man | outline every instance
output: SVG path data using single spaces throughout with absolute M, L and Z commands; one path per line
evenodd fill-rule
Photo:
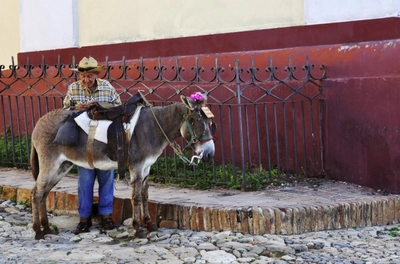
M 100 224 L 103 229 L 109 230 L 114 228 L 114 224 L 112 220 L 113 203 L 114 195 L 114 170 L 107 171 L 96 169 L 89 169 L 78 166 L 78 209 L 80 220 L 74 232 L 76 234 L 84 232 L 89 232 L 89 229 L 92 225 L 92 220 L 93 190 L 96 177 L 99 185 L 98 194 L 99 198 L 98 205 L 98 210 L 101 217 L 101 222 Z M 110 103 L 114 105 L 120 105 L 121 101 L 119 96 L 112 85 L 108 81 L 100 79 L 97 76 L 100 70 L 104 69 L 104 67 L 99 66 L 96 60 L 91 57 L 88 58 L 84 57 L 79 63 L 78 68 L 70 69 L 79 73 L 79 81 L 70 84 L 63 103 L 65 109 L 86 110 L 89 108 L 90 104 L 97 101 Z

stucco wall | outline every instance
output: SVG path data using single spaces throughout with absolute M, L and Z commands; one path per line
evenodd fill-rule
M 189 0 L 151 0 L 147 1 L 133 0 L 83 0 L 79 1 L 75 0 L 3 0 L 0 12 L 0 21 L 3 26 L 1 35 L 2 47 L 0 51 L 0 64 L 8 65 L 11 61 L 11 56 L 16 56 L 18 52 L 40 51 L 97 45 L 183 37 L 286 27 L 387 17 L 395 17 L 399 15 L 400 0 L 385 0 L 378 3 L 374 0 L 279 0 L 254 0 L 250 1 L 208 0 L 201 1 Z
M 379 1 L 373 0 L 339 0 L 335 1 L 329 0 L 304 0 L 305 20 L 306 24 L 317 24 L 350 21 L 377 18 L 394 17 L 399 17 L 400 0 L 383 0 Z
M 32 51 L 58 49 L 72 47 L 76 47 L 79 43 L 78 34 L 77 5 L 76 0 L 39 0 L 35 1 L 27 0 L 20 0 L 20 13 L 21 25 L 20 29 L 21 39 L 21 51 Z
M 244 1 L 211 0 L 195 1 L 174 0 L 166 1 L 153 0 L 145 1 L 127 1 L 123 0 L 111 2 L 107 0 L 87 0 L 79 2 L 80 45 L 84 46 L 159 39 L 202 35 L 260 29 L 292 26 L 304 24 L 303 1 L 295 0 L 271 1 L 260 0 Z M 87 15 L 89 10 L 95 14 L 103 14 L 95 18 Z
M 11 56 L 14 56 L 15 60 L 17 59 L 17 54 L 20 50 L 20 37 L 19 30 L 20 26 L 19 19 L 19 2 L 15 0 L 2 0 L 1 4 L 0 13 L 0 22 L 2 33 L 1 31 L 0 38 L 1 47 L 0 52 L 0 65 L 4 65 L 8 66 L 11 62 Z

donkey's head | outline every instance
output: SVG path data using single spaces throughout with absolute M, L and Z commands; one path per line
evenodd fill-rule
M 188 97 L 181 95 L 182 101 L 186 107 L 186 113 L 180 129 L 181 134 L 186 140 L 188 144 L 187 144 L 186 148 L 191 147 L 198 158 L 206 162 L 210 161 L 214 156 L 215 148 L 212 134 L 215 132 L 216 126 L 212 121 L 213 115 L 209 108 L 206 105 L 207 98 L 206 95 L 197 92 Z

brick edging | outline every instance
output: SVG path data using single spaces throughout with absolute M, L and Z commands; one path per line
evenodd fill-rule
M 228 230 L 252 235 L 275 234 L 291 235 L 317 231 L 342 229 L 395 224 L 399 223 L 400 215 L 400 197 L 374 197 L 356 202 L 343 202 L 335 204 L 313 205 L 298 205 L 282 208 L 271 206 L 262 207 L 235 208 L 200 206 L 191 206 L 175 204 L 160 203 L 149 201 L 149 210 L 153 221 L 161 228 L 176 228 L 185 230 L 204 231 L 223 231 Z M 76 195 L 63 192 L 51 191 L 47 199 L 47 210 L 59 214 L 77 214 L 78 200 Z M 31 189 L 6 186 L 0 186 L 0 198 L 30 204 Z M 132 216 L 132 209 L 130 199 L 114 198 L 114 206 L 113 219 L 117 224 Z

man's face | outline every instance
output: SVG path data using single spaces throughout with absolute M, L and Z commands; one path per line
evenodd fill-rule
M 97 78 L 97 73 L 80 73 L 79 75 L 81 80 L 82 80 L 83 85 L 87 87 L 88 88 L 90 88 L 94 87 L 96 78 Z

